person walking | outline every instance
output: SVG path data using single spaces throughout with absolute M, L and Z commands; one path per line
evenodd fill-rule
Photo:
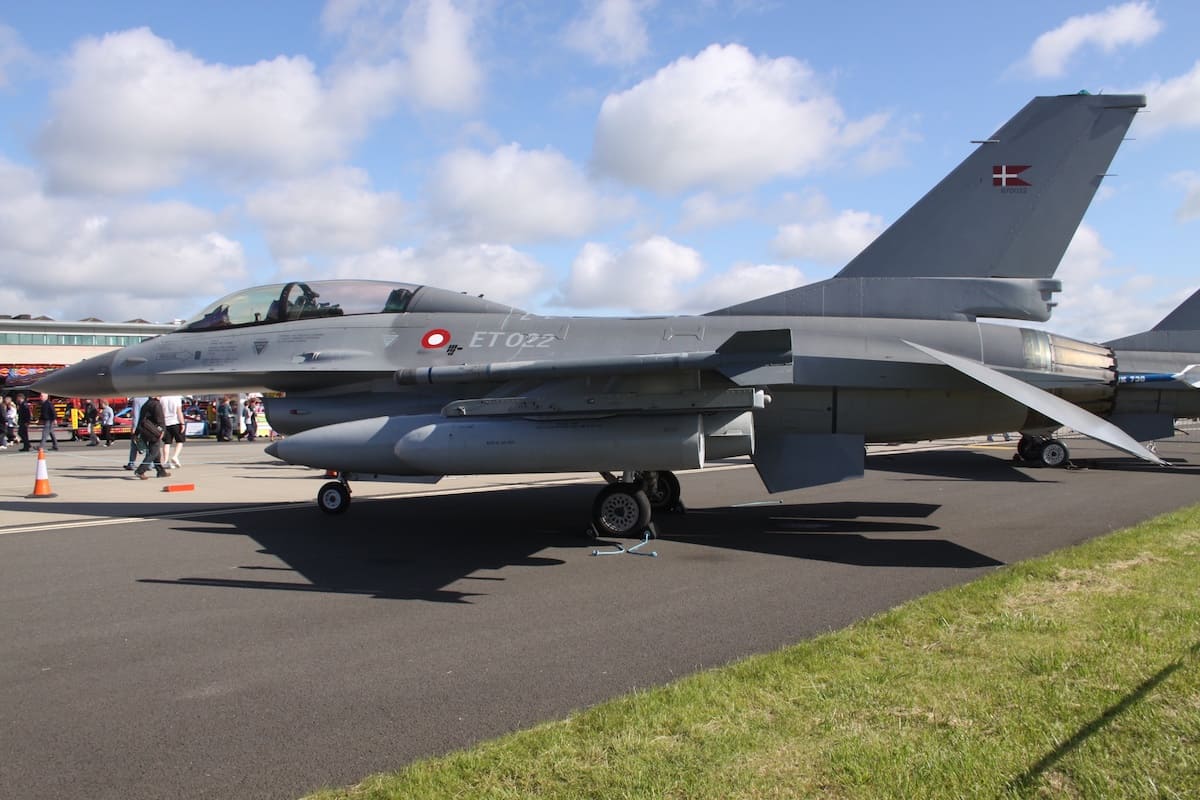
M 87 399 L 83 415 L 83 423 L 86 427 L 89 439 L 87 447 L 99 446 L 99 438 L 96 430 L 99 419 L 99 414 L 98 407 L 91 399 Z
M 3 414 L 4 432 L 2 445 L 5 449 L 9 446 L 15 445 L 17 438 L 18 417 L 16 404 L 11 397 L 5 397 L 3 401 Z
M 17 398 L 18 420 L 18 434 L 22 444 L 21 452 L 31 451 L 29 429 L 32 419 L 32 411 L 29 403 L 24 393 L 18 393 Z
M 217 434 L 217 441 L 221 441 L 228 442 L 232 441 L 233 423 L 233 411 L 228 396 L 223 396 L 220 401 L 217 410 L 218 425 Z
M 124 467 L 127 470 L 134 470 L 137 464 L 137 459 L 141 451 L 137 448 L 138 440 L 136 433 L 137 422 L 140 418 L 141 411 L 148 398 L 144 397 L 136 397 L 131 400 L 132 410 L 130 419 L 132 424 L 128 460 Z
M 99 421 L 101 430 L 101 435 L 105 442 L 105 447 L 111 447 L 113 442 L 112 429 L 115 419 L 115 415 L 112 408 L 106 400 L 100 399 Z
M 164 435 L 164 445 L 163 462 L 171 467 L 182 467 L 179 459 L 185 439 L 185 421 L 183 409 L 183 398 L 179 396 L 164 396 L 159 399 L 162 404 L 166 427 Z M 173 444 L 175 448 L 174 455 L 170 452 Z
M 166 428 L 163 406 L 158 397 L 150 396 L 142 406 L 134 433 L 145 445 L 146 453 L 141 464 L 136 468 L 135 475 L 142 480 L 148 479 L 147 472 L 152 464 L 158 478 L 168 477 L 172 474 L 164 467 L 162 458 L 164 433 Z
M 57 415 L 55 407 L 48 394 L 44 392 L 40 393 L 41 403 L 40 407 L 42 430 L 40 448 L 44 450 L 48 439 L 52 444 L 51 449 L 57 451 L 59 447 L 55 433 L 55 428 L 57 421 Z
M 245 423 L 246 439 L 251 442 L 256 441 L 258 427 L 257 416 L 258 407 L 256 398 L 249 398 L 246 402 L 243 408 L 243 419 Z

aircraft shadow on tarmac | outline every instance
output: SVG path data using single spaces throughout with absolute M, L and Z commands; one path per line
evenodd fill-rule
M 906 534 L 936 531 L 939 527 L 929 524 L 899 521 L 893 518 L 926 518 L 939 509 L 938 505 L 918 503 L 845 502 L 780 505 L 760 505 L 750 508 L 691 509 L 681 518 L 682 525 L 671 521 L 659 527 L 665 540 L 859 566 L 882 566 L 960 568 L 1000 567 L 1001 562 L 945 539 L 922 537 L 886 537 L 879 534 L 895 533 Z
M 1026 482 L 1035 483 L 1053 481 L 1055 470 L 1045 469 L 1028 473 L 1019 468 L 1029 466 L 1012 461 L 1009 454 L 1000 455 L 964 449 L 958 450 L 945 450 L 870 454 L 866 460 L 866 468 L 875 471 L 907 474 L 925 477 L 930 480 L 984 481 L 993 482 Z
M 202 520 L 182 520 L 172 530 L 185 534 L 247 535 L 263 546 L 259 553 L 276 557 L 282 565 L 241 564 L 238 578 L 227 575 L 141 578 L 143 583 L 366 595 L 377 598 L 462 603 L 487 592 L 488 583 L 506 580 L 504 568 L 547 567 L 565 564 L 562 558 L 538 554 L 549 548 L 569 548 L 582 556 L 595 547 L 614 543 L 593 541 L 582 535 L 594 486 L 574 485 L 507 490 L 479 494 L 358 501 L 346 516 L 328 517 L 307 506 L 252 514 L 210 514 Z M 887 533 L 908 534 L 936 531 L 936 526 L 904 520 L 925 519 L 939 507 L 927 503 L 821 503 L 689 510 L 686 514 L 662 515 L 657 529 L 665 542 L 685 542 L 700 546 L 856 565 L 973 568 L 995 566 L 1002 563 L 943 539 L 880 536 Z M 479 582 L 479 591 L 463 590 L 461 581 Z
M 563 559 L 538 555 L 545 548 L 573 547 L 581 549 L 595 545 L 581 536 L 563 532 L 582 529 L 579 502 L 594 493 L 594 487 L 551 487 L 475 494 L 379 500 L 365 498 L 356 500 L 348 513 L 337 516 L 324 515 L 310 505 L 274 510 L 268 513 L 215 515 L 174 528 L 183 533 L 247 535 L 262 545 L 261 553 L 275 556 L 287 566 L 270 567 L 243 565 L 245 577 L 189 577 L 167 580 L 146 578 L 143 582 L 273 590 L 359 594 L 378 598 L 464 603 L 483 592 L 489 582 L 505 580 L 503 568 L 563 565 Z M 461 580 L 480 581 L 481 592 L 446 588 Z M 281 575 L 290 570 L 295 578 L 288 580 Z M 501 571 L 494 575 L 474 575 L 492 570 Z M 570 528 L 562 524 L 563 518 L 573 520 Z M 262 573 L 275 573 L 281 577 L 265 577 Z

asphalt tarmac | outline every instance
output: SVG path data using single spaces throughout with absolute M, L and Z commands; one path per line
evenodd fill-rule
M 53 498 L 30 499 L 37 461 L 28 453 L 0 452 L 0 798 L 290 798 L 547 720 L 607 698 L 811 637 L 923 594 L 1198 501 L 1200 437 L 1179 437 L 1158 447 L 1178 467 L 1161 471 L 1084 441 L 1070 442 L 1078 470 L 1014 467 L 1013 444 L 958 443 L 951 449 L 872 448 L 865 479 L 769 497 L 746 465 L 680 475 L 688 513 L 658 518 L 657 557 L 591 555 L 597 545 L 581 537 L 599 478 L 517 477 L 515 489 L 489 479 L 447 479 L 434 486 L 358 483 L 349 513 L 329 518 L 313 504 L 322 473 L 278 464 L 256 444 L 190 442 L 172 478 L 138 481 L 122 469 L 126 444 L 108 450 L 69 442 L 46 456 Z M 167 493 L 163 485 L 188 483 L 193 490 Z

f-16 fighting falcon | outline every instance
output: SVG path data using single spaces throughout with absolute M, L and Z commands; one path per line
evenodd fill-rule
M 1119 377 L 1112 349 L 1026 328 L 977 322 L 981 316 L 1045 320 L 1058 283 L 1039 276 L 1052 274 L 1144 96 L 1082 94 L 1034 99 L 831 280 L 701 315 L 632 319 L 540 316 L 485 299 L 428 286 L 376 281 L 298 281 L 235 292 L 216 301 L 171 333 L 67 367 L 37 383 L 44 392 L 93 395 L 254 390 L 286 394 L 266 399 L 268 420 L 287 437 L 266 450 L 286 462 L 338 470 L 340 476 L 317 492 L 320 509 L 337 514 L 349 506 L 351 477 L 594 471 L 610 479 L 592 504 L 592 528 L 597 535 L 637 536 L 647 527 L 653 508 L 672 508 L 680 499 L 675 470 L 700 468 L 716 459 L 750 455 L 767 489 L 774 493 L 862 475 L 865 443 L 916 440 L 1066 425 L 1145 460 L 1164 463 L 1100 414 L 1109 413 Z

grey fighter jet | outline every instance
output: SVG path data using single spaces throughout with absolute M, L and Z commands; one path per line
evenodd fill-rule
M 38 389 L 59 394 L 99 395 L 252 390 L 287 393 L 267 400 L 268 419 L 285 437 L 267 450 L 286 462 L 339 470 L 339 478 L 319 490 L 318 506 L 333 514 L 349 507 L 351 477 L 594 471 L 611 478 L 592 506 L 592 526 L 597 535 L 639 535 L 655 508 L 672 508 L 680 497 L 674 470 L 699 468 L 716 459 L 750 455 L 768 491 L 777 492 L 861 476 L 866 442 L 915 440 L 1022 429 L 1054 420 L 1153 463 L 1161 460 L 1096 413 L 1108 413 L 1119 377 L 1111 349 L 1030 329 L 977 322 L 976 316 L 1039 315 L 1049 309 L 1040 279 L 1008 274 L 1029 261 L 1056 264 L 1135 112 L 1145 104 L 1141 96 L 1037 98 L 984 145 L 884 234 L 909 265 L 866 251 L 837 279 L 857 283 L 858 289 L 822 288 L 829 302 L 813 310 L 813 296 L 797 290 L 706 315 L 631 319 L 539 316 L 491 301 L 430 286 L 374 281 L 295 281 L 236 292 L 213 303 L 172 333 L 68 367 L 38 382 Z M 929 230 L 940 216 L 921 208 L 975 211 Z M 1033 237 L 1035 245 L 1013 245 L 1013 235 Z M 907 269 L 918 289 L 897 282 Z M 914 312 L 932 294 L 943 301 Z M 1062 122 L 1074 121 L 1073 136 L 1064 136 Z M 947 275 L 956 262 L 967 279 Z M 899 299 L 873 281 L 890 282 Z M 1011 301 L 1036 298 L 1043 308 Z M 1023 141 L 1043 149 L 1012 150 Z
M 1123 369 L 1111 417 L 1113 422 L 1140 441 L 1168 438 L 1174 435 L 1176 418 L 1200 418 L 1200 292 L 1196 291 L 1151 330 L 1107 342 L 1107 346 L 1112 347 Z
M 1111 348 L 1120 370 L 1110 409 L 1105 415 L 1109 421 L 1140 442 L 1171 438 L 1175 433 L 1178 418 L 1200 418 L 1200 292 L 1196 291 L 1150 330 L 1106 342 L 1105 346 Z M 1070 456 L 1065 443 L 1051 438 L 1058 426 L 1048 421 L 1048 426 L 1040 429 L 1024 429 L 1016 451 L 1022 459 L 1054 465 L 1066 463 Z

